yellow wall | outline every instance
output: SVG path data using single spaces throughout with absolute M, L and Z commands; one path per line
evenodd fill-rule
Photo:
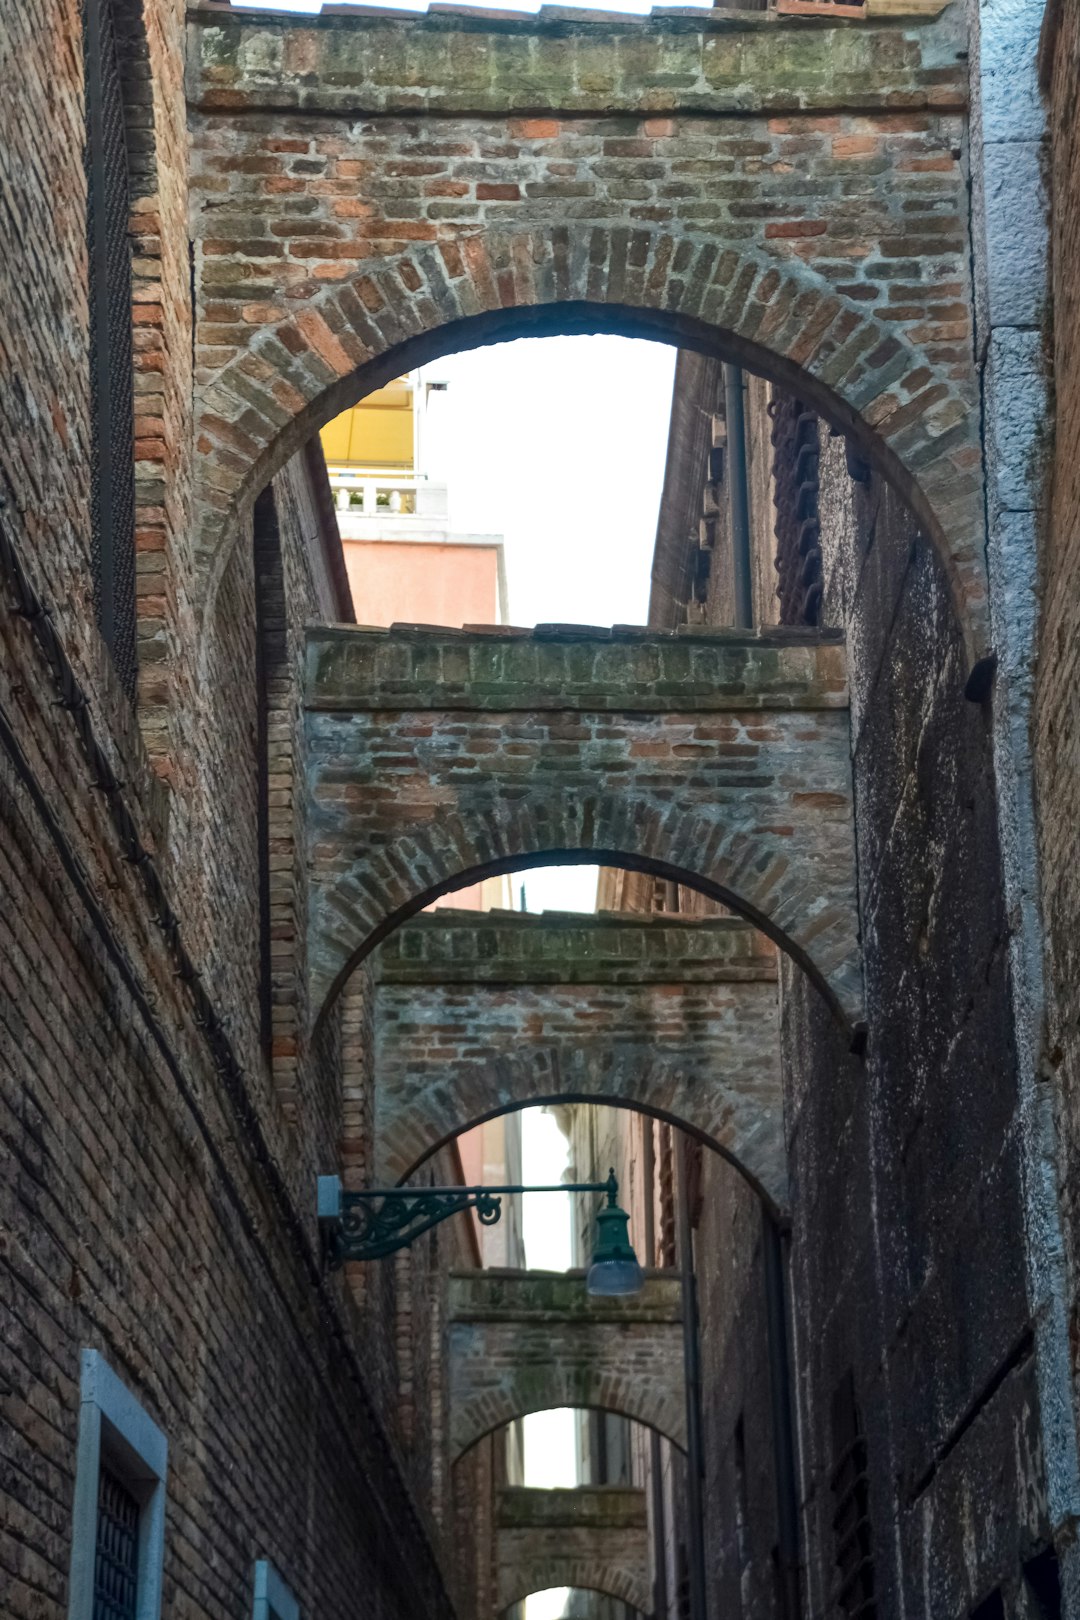
M 401 378 L 376 391 L 326 425 L 320 435 L 325 458 L 330 468 L 350 465 L 407 471 L 413 468 L 414 446 L 413 417 L 413 390 L 407 378 Z

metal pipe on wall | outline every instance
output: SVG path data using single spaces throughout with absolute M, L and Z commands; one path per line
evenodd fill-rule
M 788 1343 L 784 1255 L 781 1231 L 770 1213 L 762 1207 L 762 1226 L 770 1395 L 777 1506 L 778 1547 L 781 1578 L 781 1612 L 784 1620 L 799 1620 L 801 1612 L 798 1541 L 798 1496 L 796 1480 L 794 1430 L 791 1395 L 791 1371 Z
M 654 1552 L 653 1608 L 655 1620 L 668 1620 L 668 1597 L 665 1512 L 663 1485 L 663 1460 L 660 1434 L 650 1428 L 649 1435 L 650 1504 Z M 644 1226 L 644 1246 L 648 1266 L 657 1264 L 655 1227 L 656 1165 L 654 1123 L 648 1116 L 640 1116 L 643 1140 Z
M 687 1414 L 687 1444 L 686 1463 L 688 1527 L 689 1620 L 707 1620 L 708 1614 L 704 1530 L 704 1444 L 701 1402 L 700 1344 L 692 1234 L 689 1210 L 685 1154 L 687 1139 L 678 1131 L 672 1132 L 677 1147 L 675 1170 L 677 1235 L 682 1297 L 684 1372 Z
M 725 362 L 723 368 L 727 447 L 727 478 L 734 601 L 734 623 L 737 628 L 752 629 L 754 620 L 753 607 L 749 502 L 746 453 L 745 378 L 741 367 Z

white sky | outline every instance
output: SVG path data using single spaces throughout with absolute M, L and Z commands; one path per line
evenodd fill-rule
M 421 374 L 428 381 L 447 382 L 447 390 L 429 395 L 424 462 L 431 479 L 448 484 L 452 527 L 457 531 L 504 535 L 510 622 L 526 626 L 546 622 L 643 624 L 647 616 L 650 571 L 665 458 L 675 354 L 671 346 L 605 335 L 519 340 L 454 355 L 428 365 Z M 542 868 L 513 878 L 515 904 L 524 881 L 527 910 L 594 910 L 596 868 Z

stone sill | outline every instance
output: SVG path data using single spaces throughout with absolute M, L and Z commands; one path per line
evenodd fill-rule
M 882 20 L 910 23 L 935 20 L 954 0 L 864 0 L 861 7 L 835 3 L 831 0 L 776 0 L 775 9 L 767 12 L 711 9 L 697 6 L 655 5 L 645 14 L 573 6 L 543 5 L 536 11 L 458 4 L 448 0 L 433 0 L 427 9 L 410 10 L 362 3 L 326 4 L 320 13 L 286 12 L 255 7 L 234 7 L 229 0 L 204 0 L 188 8 L 188 22 L 198 24 L 227 17 L 248 24 L 315 29 L 345 20 L 383 24 L 393 22 L 405 26 L 468 23 L 515 25 L 523 31 L 545 32 L 567 26 L 643 30 L 657 24 L 688 25 L 703 33 L 751 32 L 802 23 L 810 17 L 834 26 Z

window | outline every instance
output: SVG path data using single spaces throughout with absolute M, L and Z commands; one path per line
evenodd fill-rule
M 134 439 L 131 252 L 128 232 L 130 211 L 127 147 L 118 42 L 111 0 L 83 0 L 83 45 L 86 93 L 85 122 L 92 452 L 90 493 L 95 603 L 98 625 L 128 697 L 135 696 L 136 668 Z
M 265 1559 L 259 1559 L 254 1565 L 254 1589 L 253 1620 L 299 1620 L 300 1610 L 297 1600 L 272 1563 Z
M 75 1491 L 68 1620 L 158 1620 L 161 1604 L 167 1439 L 96 1350 L 83 1350 L 81 1368 L 81 1397 Z
M 839 1577 L 835 1597 L 835 1614 L 856 1617 L 860 1620 L 873 1620 L 877 1613 L 872 1529 L 870 1513 L 867 1447 L 852 1374 L 849 1370 L 833 1394 L 831 1414 L 832 1440 L 834 1465 L 831 1480 L 834 1509 L 833 1520 L 835 1559 Z
M 778 576 L 776 591 L 780 604 L 780 623 L 815 626 L 819 623 L 823 585 L 818 502 L 819 486 L 819 422 L 817 416 L 799 401 L 775 392 L 768 409 L 773 422 L 772 432 L 776 551 L 775 566 Z

